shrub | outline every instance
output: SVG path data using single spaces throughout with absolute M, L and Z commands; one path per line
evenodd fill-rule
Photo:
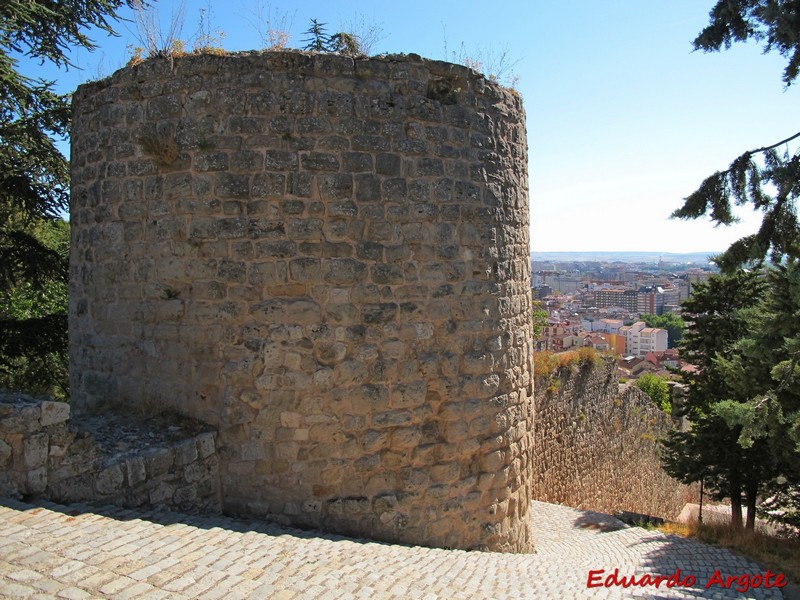
M 650 373 L 647 373 L 637 380 L 636 386 L 648 395 L 657 407 L 658 406 L 664 413 L 671 413 L 671 408 L 670 389 L 666 379 Z
M 589 347 L 583 347 L 576 350 L 557 353 L 546 351 L 535 352 L 533 361 L 534 363 L 534 376 L 536 380 L 553 376 L 557 370 L 568 369 L 577 366 L 583 367 L 589 365 L 600 365 L 603 361 L 603 355 L 593 348 Z
M 534 379 L 540 379 L 548 377 L 552 374 L 557 366 L 557 360 L 554 354 L 548 351 L 542 351 L 538 352 L 534 352 L 533 360 L 534 374 Z

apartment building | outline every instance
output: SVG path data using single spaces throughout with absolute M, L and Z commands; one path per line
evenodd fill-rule
M 666 351 L 668 343 L 668 332 L 664 329 L 647 327 L 643 321 L 638 321 L 631 325 L 620 327 L 619 333 L 625 337 L 625 351 L 627 355 L 638 356 L 644 356 L 651 352 L 661 352 Z

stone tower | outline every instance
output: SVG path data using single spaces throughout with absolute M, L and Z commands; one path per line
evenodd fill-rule
M 72 145 L 70 346 L 72 399 L 77 410 L 89 411 L 117 403 L 169 408 L 214 425 L 219 431 L 223 501 L 228 511 L 263 516 L 296 525 L 413 544 L 522 552 L 532 548 L 526 519 L 531 486 L 532 386 L 526 135 L 521 98 L 467 68 L 411 55 L 364 59 L 286 51 L 150 60 L 79 88 L 75 94 Z

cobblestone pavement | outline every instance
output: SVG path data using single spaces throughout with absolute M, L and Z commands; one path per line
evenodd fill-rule
M 80 600 L 86 598 L 144 599 L 183 598 L 356 599 L 399 598 L 417 600 L 451 599 L 587 598 L 784 598 L 778 589 L 740 591 L 705 586 L 718 568 L 722 575 L 765 574 L 764 570 L 746 559 L 700 543 L 626 525 L 610 516 L 536 502 L 531 506 L 537 553 L 521 555 L 452 551 L 376 543 L 225 518 L 130 511 L 114 507 L 94 508 L 83 505 L 26 504 L 0 499 L 0 597 Z M 626 589 L 618 586 L 586 588 L 590 571 L 602 571 L 596 575 L 601 582 L 617 569 L 618 576 L 671 575 L 680 569 L 680 578 L 695 577 L 695 584 L 689 587 L 654 585 Z

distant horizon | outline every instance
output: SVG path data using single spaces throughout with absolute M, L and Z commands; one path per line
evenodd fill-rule
M 702 250 L 698 251 L 683 251 L 639 250 L 531 250 L 531 254 L 589 254 L 593 253 L 598 254 L 647 254 L 658 255 L 656 254 L 673 255 L 716 254 L 720 254 L 726 250 L 722 250 L 706 251 Z
M 644 250 L 640 251 L 628 251 L 624 250 L 616 251 L 601 250 L 595 251 L 532 251 L 530 253 L 531 260 L 546 261 L 592 261 L 597 260 L 627 262 L 651 262 L 663 259 L 669 262 L 676 262 L 706 264 L 713 264 L 708 260 L 710 256 L 718 255 L 722 251 L 716 252 L 711 251 L 703 252 L 673 252 Z

